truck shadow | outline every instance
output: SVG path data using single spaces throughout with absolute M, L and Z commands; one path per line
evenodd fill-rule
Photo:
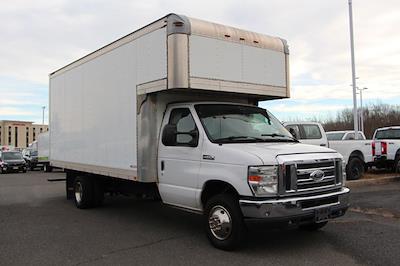
M 201 245 L 213 249 L 209 244 L 203 229 L 203 224 L 204 220 L 203 216 L 167 206 L 158 201 L 146 200 L 129 197 L 118 197 L 107 198 L 104 207 L 94 210 L 105 217 L 111 217 L 132 225 L 139 224 L 143 230 L 168 232 L 175 233 L 185 238 L 192 238 Z M 289 227 L 285 226 L 266 223 L 249 223 L 246 238 L 241 248 L 241 252 L 246 252 L 255 253 L 268 250 L 268 253 L 278 250 L 281 252 L 285 250 L 289 253 L 294 249 L 301 249 L 316 248 L 324 242 L 327 242 L 327 237 L 330 233 L 323 230 L 315 232 L 310 232 L 299 230 L 294 226 Z

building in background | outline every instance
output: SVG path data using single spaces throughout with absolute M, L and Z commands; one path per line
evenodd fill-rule
M 10 146 L 18 148 L 26 148 L 31 143 L 37 139 L 38 134 L 48 131 L 48 125 L 33 124 L 33 122 L 23 121 L 0 120 L 0 146 Z

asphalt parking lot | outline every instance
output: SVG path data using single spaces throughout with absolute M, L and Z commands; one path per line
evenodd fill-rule
M 233 252 L 226 252 L 214 249 L 208 242 L 203 232 L 201 216 L 188 213 L 164 206 L 159 202 L 120 196 L 107 198 L 104 207 L 87 210 L 76 209 L 72 202 L 65 200 L 65 185 L 64 181 L 48 182 L 47 179 L 64 178 L 64 173 L 45 173 L 37 171 L 25 173 L 0 175 L 0 265 L 170 265 L 347 265 L 398 265 L 400 261 L 400 182 L 383 185 L 356 188 L 351 191 L 352 207 L 345 216 L 329 223 L 322 231 L 310 233 L 293 229 L 271 229 L 264 225 L 257 225 L 251 228 L 246 242 L 241 249 Z

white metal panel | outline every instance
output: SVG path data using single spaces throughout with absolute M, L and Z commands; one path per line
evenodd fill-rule
M 48 159 L 49 155 L 49 133 L 48 131 L 38 135 L 37 141 L 38 151 L 38 156 L 40 160 L 43 159 Z
M 137 166 L 136 135 L 136 86 L 140 83 L 166 78 L 167 73 L 166 44 L 166 32 L 164 28 L 155 31 L 62 73 L 51 78 L 50 82 L 51 142 L 51 159 L 64 162 L 103 167 L 112 169 L 135 170 Z
M 137 73 L 137 84 L 140 84 L 155 80 L 158 80 L 167 77 L 167 49 L 166 30 L 167 29 L 163 28 L 143 36 L 136 40 L 137 48 L 137 59 L 136 63 Z
M 283 87 L 286 94 L 286 63 L 285 54 L 282 52 L 226 41 L 199 36 L 191 35 L 189 47 L 190 59 L 190 76 L 231 81 L 259 84 Z

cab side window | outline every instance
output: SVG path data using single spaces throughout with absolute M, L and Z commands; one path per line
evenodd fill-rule
M 194 141 L 195 135 L 199 136 L 198 135 L 198 130 L 194 120 L 189 109 L 187 108 L 178 108 L 172 110 L 170 116 L 169 120 L 169 124 L 176 125 L 177 132 L 176 137 L 176 146 L 187 146 Z
M 344 141 L 345 140 L 354 140 L 354 133 L 348 133 L 345 137 Z
M 304 132 L 305 138 L 306 139 L 321 139 L 322 137 L 321 131 L 317 125 L 303 125 Z
M 298 125 L 287 125 L 286 128 L 292 135 L 294 137 L 297 139 L 301 139 L 300 130 Z

